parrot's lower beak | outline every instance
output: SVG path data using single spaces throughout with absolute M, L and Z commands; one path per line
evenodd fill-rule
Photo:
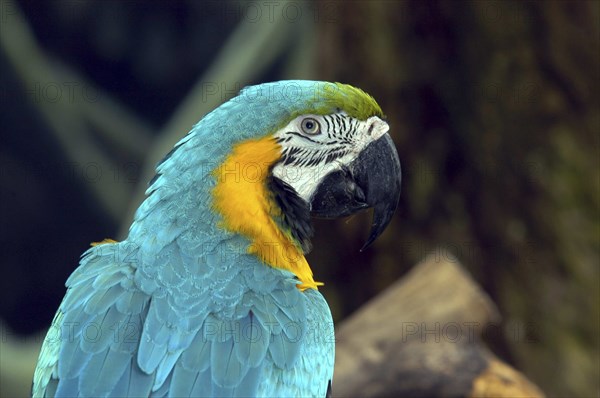
M 343 217 L 369 207 L 374 208 L 370 234 L 361 251 L 367 248 L 384 230 L 390 221 L 396 209 L 400 195 L 401 169 L 397 152 L 389 134 L 385 134 L 380 138 L 369 144 L 348 167 L 328 174 L 317 188 L 311 200 L 311 214 L 316 217 L 331 218 Z

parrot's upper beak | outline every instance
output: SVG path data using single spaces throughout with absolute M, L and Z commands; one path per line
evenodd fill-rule
M 374 208 L 370 234 L 361 251 L 367 248 L 384 230 L 390 221 L 396 209 L 400 195 L 401 175 L 401 168 L 397 152 L 390 136 L 386 133 L 374 142 L 370 143 L 348 167 L 328 174 L 317 188 L 311 200 L 311 214 L 316 217 L 331 218 L 343 217 L 369 207 Z

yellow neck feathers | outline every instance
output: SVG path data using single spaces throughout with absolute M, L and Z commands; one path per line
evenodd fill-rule
M 313 281 L 312 271 L 302 252 L 293 241 L 289 233 L 283 231 L 273 218 L 281 216 L 281 211 L 275 202 L 267 186 L 267 180 L 271 166 L 281 157 L 281 147 L 272 137 L 248 140 L 234 146 L 233 151 L 213 173 L 217 183 L 213 191 L 213 208 L 224 218 L 220 226 L 228 231 L 241 234 L 251 241 L 247 252 L 254 254 L 270 266 L 290 271 L 296 275 L 302 283 L 298 287 L 302 290 L 309 288 L 316 288 L 323 283 Z

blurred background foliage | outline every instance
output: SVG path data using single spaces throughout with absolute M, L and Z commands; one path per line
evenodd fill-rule
M 440 258 L 458 257 L 497 304 L 505 321 L 485 337 L 495 353 L 524 372 L 550 396 L 597 396 L 599 372 L 600 166 L 599 139 L 600 3 L 595 1 L 322 1 L 224 2 L 202 1 L 159 2 L 58 0 L 49 2 L 1 0 L 0 5 L 0 135 L 1 262 L 2 394 L 27 392 L 38 345 L 64 293 L 64 282 L 89 244 L 107 237 L 123 238 L 157 160 L 206 113 L 247 84 L 284 79 L 313 79 L 351 83 L 373 94 L 387 114 L 403 166 L 403 193 L 397 215 L 386 232 L 370 250 L 359 253 L 369 222 L 367 214 L 336 222 L 316 221 L 317 233 L 309 260 L 338 322 L 401 276 L 433 249 Z

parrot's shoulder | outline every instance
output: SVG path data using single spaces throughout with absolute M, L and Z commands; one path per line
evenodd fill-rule
M 150 259 L 143 256 L 134 278 L 138 288 L 151 297 L 143 326 L 138 353 L 138 363 L 144 372 L 156 374 L 154 387 L 167 386 L 171 395 L 185 396 L 197 394 L 193 380 L 200 379 L 213 389 L 212 394 L 229 395 L 256 395 L 259 383 L 268 369 L 291 369 L 301 362 L 317 325 L 308 322 L 308 310 L 314 310 L 315 295 L 321 298 L 316 305 L 324 305 L 330 322 L 330 313 L 324 300 L 316 290 L 308 295 L 297 288 L 299 282 L 291 272 L 268 267 L 255 256 L 247 252 L 247 242 L 231 239 L 201 246 L 196 252 L 175 240 Z
M 203 247 L 201 255 L 179 248 L 176 241 L 149 255 L 142 244 L 124 241 L 106 243 L 90 248 L 82 257 L 80 265 L 67 280 L 68 290 L 44 344 L 34 380 L 34 397 L 46 394 L 93 396 L 112 394 L 144 396 L 163 393 L 173 396 L 211 395 L 242 396 L 308 391 L 317 387 L 300 385 L 293 375 L 316 374 L 322 379 L 330 380 L 333 364 L 318 364 L 320 356 L 332 357 L 334 343 L 324 340 L 332 336 L 333 325 L 327 304 L 317 290 L 300 291 L 293 273 L 266 266 L 245 251 L 234 251 L 232 242 Z

